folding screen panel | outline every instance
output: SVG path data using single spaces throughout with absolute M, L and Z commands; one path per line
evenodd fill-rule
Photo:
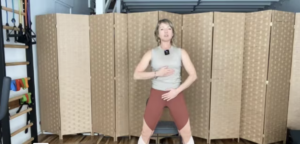
M 258 143 L 271 143 L 281 141 L 285 141 L 286 134 L 287 114 L 291 66 L 293 41 L 294 18 L 294 14 L 292 13 L 277 11 L 265 11 L 261 12 L 248 13 L 246 21 L 245 46 L 244 61 L 243 82 L 242 105 L 241 128 L 241 138 L 243 138 Z
M 133 78 L 134 70 L 144 54 L 149 50 L 157 46 L 157 42 L 155 41 L 154 32 L 158 19 L 158 12 L 145 12 L 143 13 L 131 13 L 127 14 L 128 18 L 128 49 L 129 71 L 129 127 L 130 135 L 140 136 L 142 128 L 143 121 L 143 117 L 146 105 L 146 101 L 149 96 L 151 87 L 151 80 L 134 80 Z M 151 71 L 150 64 L 146 71 Z
M 132 77 L 128 77 L 128 63 L 127 42 L 127 15 L 125 14 L 120 14 L 114 13 L 115 19 L 115 52 L 115 74 L 116 78 L 115 82 L 116 88 L 115 87 L 116 101 L 116 136 L 125 136 L 129 135 L 129 108 L 128 101 L 129 103 L 128 94 L 128 80 L 133 78 Z
M 60 107 L 59 102 L 60 104 L 59 92 L 58 69 L 58 58 L 57 41 L 56 18 L 56 14 L 48 14 L 50 15 L 36 16 L 36 31 L 38 43 L 36 44 L 38 48 L 37 49 L 37 63 L 38 67 L 39 95 L 40 118 L 41 122 L 41 130 L 49 132 L 56 134 L 60 134 L 60 128 L 61 124 L 60 117 Z
M 111 136 L 115 136 L 115 124 L 116 118 L 115 107 L 115 87 L 114 82 L 115 70 L 114 43 L 114 17 L 113 13 L 109 14 L 106 14 L 90 16 L 90 42 L 91 46 L 90 48 L 91 62 L 91 66 L 92 104 L 92 124 L 93 132 L 101 133 L 102 134 Z
M 58 56 L 59 86 L 60 104 L 61 126 L 61 135 L 70 134 L 86 132 L 91 132 L 92 128 L 91 119 L 91 99 L 90 66 L 89 25 L 89 16 L 79 15 L 57 14 L 57 40 Z
M 243 59 L 244 39 L 245 17 L 245 13 L 225 13 L 215 12 L 214 15 L 213 53 L 212 76 L 211 106 L 210 135 L 210 139 L 235 138 L 239 138 L 239 130 L 241 102 L 242 77 Z
M 293 54 L 292 67 L 291 78 L 290 95 L 289 99 L 288 118 L 288 126 L 290 129 L 299 130 L 300 130 L 300 118 L 299 120 L 300 114 L 300 109 L 299 105 L 300 101 L 300 93 L 299 89 L 300 85 L 300 41 L 300 13 L 297 13 L 296 16 L 295 28 L 294 41 Z
M 267 77 L 268 58 L 269 50 L 270 29 L 271 15 L 271 11 L 264 11 L 260 12 L 246 13 L 246 20 L 244 49 L 244 53 L 243 78 L 242 101 L 241 116 L 240 137 L 257 143 L 262 143 L 264 122 L 265 106 L 266 83 Z
M 181 47 L 182 29 L 182 15 L 180 14 L 171 13 L 169 12 L 159 11 L 158 14 L 159 20 L 162 19 L 168 19 L 173 23 L 175 31 L 175 46 L 180 47 Z M 165 108 L 162 116 L 160 120 L 167 121 L 173 121 L 173 118 L 171 116 L 168 108 Z
M 284 140 L 286 139 L 286 134 L 288 105 L 290 85 L 291 64 L 292 58 L 293 43 L 294 29 L 294 23 L 295 15 L 294 13 L 278 11 L 272 11 L 272 22 L 270 46 L 270 51 L 268 77 L 268 81 L 266 99 L 266 107 L 264 133 L 265 131 L 264 137 L 265 135 L 264 143 L 272 143 Z
M 198 78 L 184 93 L 189 113 L 190 119 L 191 128 L 194 136 L 208 139 L 209 122 L 210 98 L 210 91 L 211 87 L 210 83 L 211 75 L 212 40 L 213 28 L 213 12 L 209 12 L 211 13 L 191 14 L 183 15 L 183 35 L 182 40 L 183 44 L 182 47 L 186 50 L 190 57 L 193 63 L 197 73 Z M 187 72 L 183 69 L 183 75 L 182 80 L 184 81 L 188 76 Z

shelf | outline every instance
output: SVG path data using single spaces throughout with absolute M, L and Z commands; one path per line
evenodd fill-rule
M 3 25 L 3 29 L 10 30 L 20 31 L 20 29 L 16 27 L 15 28 L 13 27 L 8 26 L 4 25 Z
M 18 96 L 17 96 L 9 99 L 9 102 L 16 101 L 16 100 L 20 100 L 23 96 L 25 94 Z M 32 93 L 28 93 L 26 94 L 30 94 Z M 29 80 L 29 78 L 26 79 Z
M 13 12 L 17 14 L 20 14 L 20 12 L 18 10 L 14 10 L 14 11 L 10 8 L 9 8 L 2 6 L 2 8 L 3 10 Z M 21 12 L 21 16 L 22 15 L 25 15 L 25 13 Z
M 23 143 L 24 144 L 31 144 L 34 139 L 35 138 L 32 138 Z
M 27 77 L 27 80 L 30 80 L 30 77 Z M 23 78 L 21 78 L 17 78 L 15 79 L 12 80 L 21 79 Z
M 28 128 L 29 128 L 34 125 L 32 124 L 34 123 L 31 123 L 27 125 L 16 131 L 11 134 L 11 138 L 12 137 L 25 130 Z
M 20 107 L 20 102 L 18 100 L 22 99 L 23 95 L 19 96 L 17 96 L 9 99 L 9 107 L 8 105 L 9 110 L 14 109 Z M 30 79 L 28 78 L 27 78 L 28 80 Z
M 10 116 L 10 120 L 11 120 L 24 114 L 28 112 L 32 111 L 32 108 L 29 108 L 16 114 L 12 116 Z
M 9 99 L 9 102 L 16 101 L 16 100 L 20 100 L 23 96 L 23 95 L 15 97 Z
M 27 80 L 30 80 L 30 77 L 27 77 Z M 20 79 L 21 79 L 21 78 L 20 77 Z
M 28 62 L 13 62 L 9 63 L 6 63 L 6 66 L 11 66 L 24 65 L 28 65 L 30 63 Z
M 5 44 L 4 47 L 7 48 L 22 48 L 26 49 L 29 47 L 26 45 L 15 45 L 9 44 Z
M 20 102 L 18 101 L 11 101 L 13 102 L 9 102 L 9 108 L 8 106 L 9 110 L 11 110 L 17 108 L 21 107 L 20 106 Z

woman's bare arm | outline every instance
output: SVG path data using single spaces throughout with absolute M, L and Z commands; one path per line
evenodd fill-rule
M 190 86 L 197 78 L 197 74 L 193 64 L 191 61 L 189 56 L 187 52 L 183 49 L 182 50 L 182 62 L 185 69 L 189 75 L 188 78 L 175 90 L 179 93 L 181 92 Z
M 137 66 L 134 72 L 134 78 L 135 80 L 140 79 L 150 79 L 156 77 L 155 72 L 145 72 L 146 69 L 149 65 L 149 63 L 151 59 L 151 50 L 150 50 L 146 52 Z

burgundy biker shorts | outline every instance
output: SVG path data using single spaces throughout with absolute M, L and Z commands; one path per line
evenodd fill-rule
M 188 111 L 186 105 L 184 98 L 184 95 L 180 92 L 176 97 L 169 101 L 163 100 L 162 97 L 163 94 L 167 93 L 167 91 L 163 91 L 157 90 L 152 88 L 151 90 L 149 99 L 145 110 L 144 117 L 146 123 L 151 130 L 154 130 L 163 113 L 163 110 L 166 105 L 169 109 L 170 113 L 176 125 L 178 130 L 180 130 L 187 124 L 189 117 Z

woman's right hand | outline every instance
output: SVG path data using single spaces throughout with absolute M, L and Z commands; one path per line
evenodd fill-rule
M 169 76 L 173 74 L 174 72 L 174 70 L 169 68 L 166 66 L 161 68 L 157 71 L 156 72 L 156 76 L 163 77 Z

